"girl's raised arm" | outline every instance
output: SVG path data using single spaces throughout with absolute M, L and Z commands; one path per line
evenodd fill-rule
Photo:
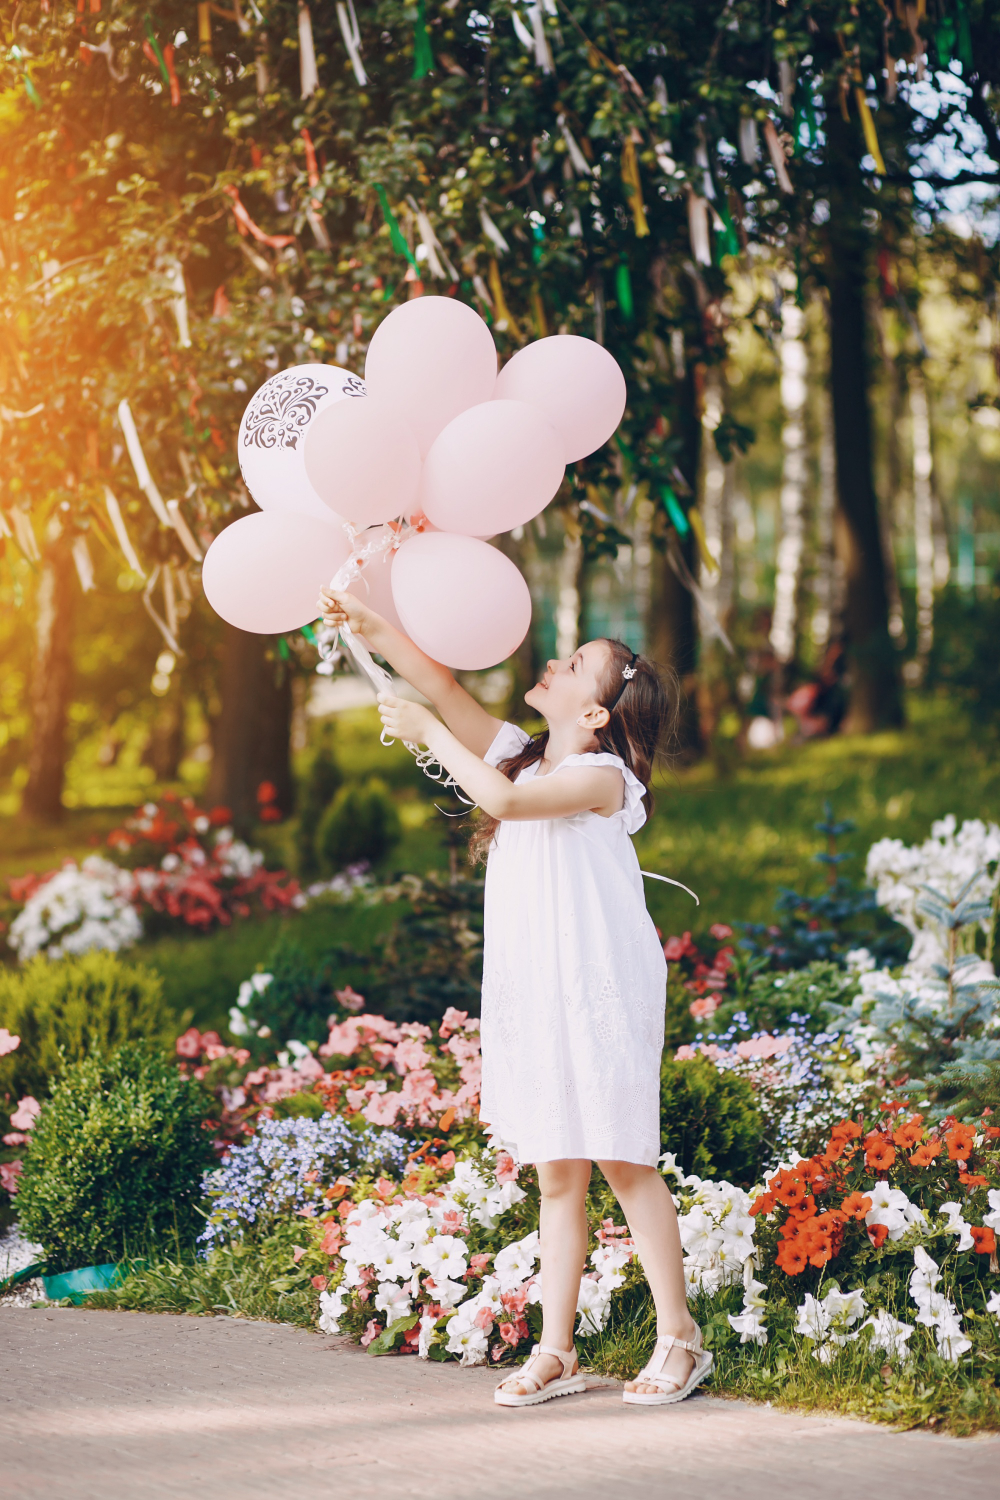
M 484 757 L 504 722 L 492 716 L 459 684 L 447 668 L 434 661 L 384 619 L 349 592 L 323 589 L 320 601 L 324 623 L 334 626 L 347 625 L 355 634 L 363 635 L 377 653 L 386 659 L 396 672 L 433 703 L 458 742 L 478 757 Z
M 490 816 L 509 821 L 567 817 L 587 810 L 610 816 L 624 805 L 624 777 L 616 767 L 572 768 L 557 776 L 536 777 L 523 785 L 516 785 L 462 742 L 425 707 L 384 693 L 378 697 L 383 725 L 396 737 L 425 744 L 469 796 Z

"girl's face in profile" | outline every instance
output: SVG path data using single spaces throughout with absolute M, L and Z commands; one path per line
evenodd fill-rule
M 543 716 L 550 725 L 557 723 L 575 723 L 589 712 L 599 709 L 603 678 L 606 672 L 610 653 L 606 643 L 599 640 L 586 643 L 566 660 L 550 659 L 541 680 L 525 694 L 525 702 Z

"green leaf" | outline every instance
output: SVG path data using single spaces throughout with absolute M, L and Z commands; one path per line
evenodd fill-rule
M 368 1345 L 368 1354 L 373 1355 L 381 1355 L 390 1352 L 401 1339 L 403 1334 L 417 1325 L 419 1321 L 419 1313 L 414 1313 L 396 1320 L 392 1323 L 377 1337 Z

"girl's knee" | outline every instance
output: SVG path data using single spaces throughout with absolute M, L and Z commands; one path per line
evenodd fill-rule
M 598 1164 L 609 1185 L 616 1196 L 621 1193 L 627 1194 L 659 1176 L 655 1167 L 624 1161 L 600 1161 Z
M 591 1165 L 590 1161 L 574 1160 L 559 1160 L 537 1164 L 540 1190 L 543 1199 L 585 1198 L 591 1174 Z

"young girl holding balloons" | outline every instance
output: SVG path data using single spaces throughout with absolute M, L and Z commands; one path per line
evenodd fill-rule
M 687 1307 L 676 1213 L 669 1189 L 659 1171 L 659 1078 L 666 982 L 664 955 L 644 902 L 641 873 L 629 838 L 645 821 L 654 756 L 672 718 L 673 704 L 654 665 L 614 640 L 592 640 L 564 661 L 553 661 L 524 699 L 548 724 L 536 738 L 488 714 L 450 674 L 351 593 L 323 591 L 323 621 L 358 633 L 439 710 L 441 720 L 421 705 L 383 693 L 379 699 L 382 722 L 392 737 L 425 744 L 485 815 L 473 844 L 488 855 L 485 902 L 481 1116 L 522 1160 L 536 1164 L 541 1191 L 542 1338 L 525 1365 L 496 1389 L 495 1401 L 504 1407 L 526 1406 L 586 1390 L 573 1345 L 573 1327 L 587 1247 L 586 1194 L 595 1159 L 622 1206 L 656 1305 L 658 1338 L 650 1361 L 623 1393 L 626 1403 L 652 1405 L 681 1401 L 702 1381 L 713 1363 Z

